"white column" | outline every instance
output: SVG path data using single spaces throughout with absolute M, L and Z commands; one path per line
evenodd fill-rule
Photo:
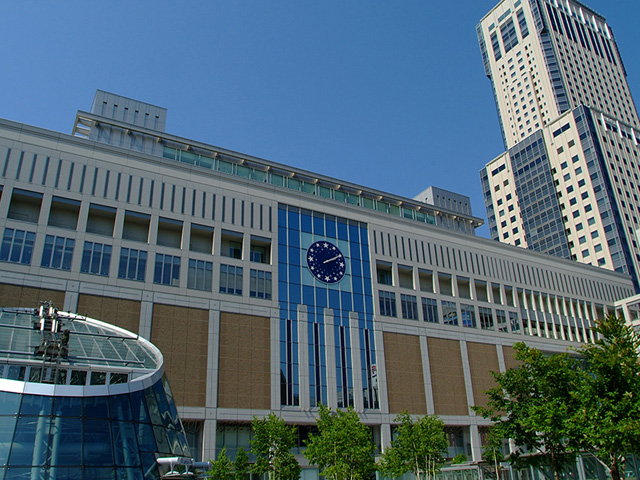
M 142 296 L 140 316 L 139 331 L 139 335 L 144 338 L 148 340 L 151 338 L 152 321 L 153 309 L 153 293 L 148 291 L 143 291 Z
M 427 338 L 424 334 L 419 337 L 420 343 L 420 347 L 422 360 L 426 405 L 428 415 L 435 415 L 435 408 L 433 396 L 432 380 L 430 370 L 430 364 Z
M 210 301 L 208 336 L 207 378 L 206 393 L 206 407 L 217 407 L 218 380 L 219 378 L 219 360 L 220 320 L 219 303 L 216 301 Z
M 270 321 L 271 343 L 271 410 L 278 411 L 281 405 L 281 382 L 280 359 L 280 328 L 279 309 L 272 309 Z
M 328 407 L 332 409 L 337 409 L 337 386 L 336 369 L 335 346 L 334 319 L 332 309 L 325 309 L 324 312 L 325 334 L 325 344 L 327 376 L 327 399 Z
M 361 359 L 359 322 L 357 312 L 350 312 L 349 317 L 350 340 L 353 382 L 354 407 L 357 412 L 364 412 L 363 385 Z
M 298 305 L 297 309 L 298 313 L 298 343 L 299 371 L 299 401 L 301 410 L 306 411 L 310 410 L 310 389 L 309 366 L 309 353 L 308 330 L 308 320 L 307 309 L 305 305 Z

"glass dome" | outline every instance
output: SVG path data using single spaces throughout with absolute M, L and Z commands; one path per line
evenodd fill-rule
M 155 458 L 170 456 L 189 456 L 189 450 L 168 383 L 163 374 L 162 354 L 151 343 L 129 332 L 96 320 L 53 310 L 0 309 L 0 479 L 154 479 L 159 477 Z

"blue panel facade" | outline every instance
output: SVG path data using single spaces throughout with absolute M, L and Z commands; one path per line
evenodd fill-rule
M 278 212 L 278 299 L 280 310 L 281 382 L 281 404 L 287 406 L 300 405 L 300 381 L 299 342 L 307 343 L 309 355 L 309 404 L 315 406 L 328 403 L 327 345 L 335 344 L 336 383 L 338 408 L 353 405 L 354 391 L 353 354 L 360 354 L 361 373 L 365 408 L 378 408 L 378 401 L 372 375 L 376 361 L 373 327 L 373 298 L 367 226 L 358 222 L 280 204 Z M 342 279 L 333 283 L 322 282 L 312 274 L 307 263 L 310 245 L 324 240 L 337 247 L 344 256 L 346 271 Z M 299 330 L 300 311 L 306 314 L 307 329 Z M 352 337 L 356 333 L 360 352 L 352 352 Z M 355 315 L 357 319 L 357 330 L 352 329 L 350 319 Z M 329 334 L 333 335 L 332 343 L 325 337 Z M 331 310 L 332 318 L 327 318 L 327 309 Z M 305 338 L 299 338 L 299 332 L 304 332 Z
M 535 133 L 509 150 L 509 156 L 515 181 L 515 187 L 521 206 L 522 220 L 529 248 L 561 257 L 570 258 L 571 254 L 565 232 L 560 207 L 555 193 L 554 182 L 541 130 Z

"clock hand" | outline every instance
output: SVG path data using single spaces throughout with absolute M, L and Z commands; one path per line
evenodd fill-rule
M 323 262 L 323 264 L 325 264 L 342 257 L 342 255 L 337 255 L 332 258 L 328 259 Z

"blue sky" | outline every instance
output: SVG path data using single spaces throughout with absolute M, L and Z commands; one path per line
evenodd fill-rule
M 0 3 L 0 34 L 3 44 L 0 83 L 0 117 L 67 133 L 71 132 L 76 110 L 89 110 L 96 89 L 101 89 L 168 108 L 168 132 L 412 198 L 430 184 L 471 196 L 474 215 L 486 218 L 477 171 L 504 150 L 490 85 L 484 74 L 474 27 L 498 0 L 364 0 L 322 1 L 298 0 L 122 1 L 7 1 Z M 640 13 L 639 0 L 595 0 L 585 3 L 605 16 L 615 33 L 628 74 L 631 92 L 640 96 L 640 61 L 637 23 Z M 487 236 L 486 225 L 477 234 Z

